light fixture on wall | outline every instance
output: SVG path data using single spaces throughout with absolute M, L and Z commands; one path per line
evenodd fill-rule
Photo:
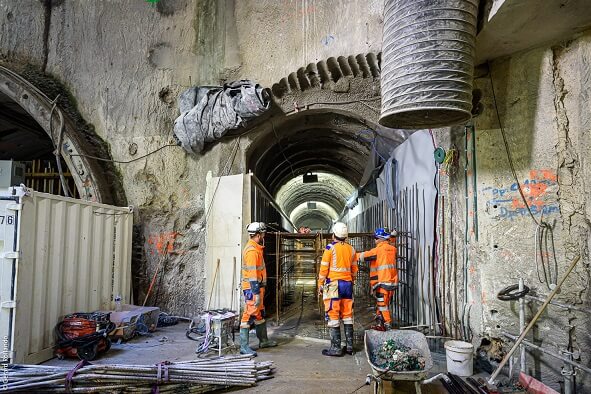
M 303 175 L 303 182 L 304 184 L 309 183 L 317 183 L 318 181 L 318 177 L 316 174 L 312 174 L 312 173 L 310 170 Z
M 316 209 L 317 207 L 316 202 L 307 202 L 307 208 L 310 209 Z

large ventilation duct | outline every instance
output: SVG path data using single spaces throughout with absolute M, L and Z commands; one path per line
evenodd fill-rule
M 389 128 L 416 129 L 446 126 L 465 122 L 470 119 L 472 106 L 472 85 L 478 5 L 478 0 L 385 0 L 381 84 L 382 96 L 382 109 L 379 123 Z

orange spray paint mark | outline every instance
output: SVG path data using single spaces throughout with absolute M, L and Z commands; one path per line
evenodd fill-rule
M 177 232 L 165 232 L 167 233 L 153 234 L 148 237 L 148 243 L 150 246 L 150 254 L 156 254 L 163 256 L 173 252 L 174 248 L 174 243 L 179 233 Z

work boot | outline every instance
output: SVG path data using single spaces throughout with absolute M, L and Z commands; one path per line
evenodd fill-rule
M 257 353 L 249 347 L 249 328 L 240 328 L 240 354 L 245 354 L 252 355 L 256 357 Z
M 353 325 L 351 324 L 344 324 L 345 338 L 346 345 L 345 352 L 350 355 L 353 355 L 353 338 L 354 334 Z
M 267 332 L 266 322 L 256 325 L 255 324 L 256 335 L 260 342 L 259 344 L 259 348 L 275 347 L 278 344 L 274 341 L 268 339 Z
M 322 350 L 322 354 L 326 356 L 330 356 L 341 357 L 344 355 L 341 346 L 341 336 L 340 327 L 331 327 L 330 330 L 331 341 L 331 345 L 329 349 Z
M 391 330 L 393 328 L 391 323 L 384 323 L 384 327 L 385 331 Z

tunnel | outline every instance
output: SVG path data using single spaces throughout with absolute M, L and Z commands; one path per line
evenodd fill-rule
M 348 199 L 361 182 L 371 151 L 371 145 L 363 134 L 372 129 L 370 124 L 350 113 L 317 110 L 291 115 L 279 121 L 271 122 L 253 143 L 249 155 L 248 166 L 277 202 L 296 227 L 305 226 L 319 230 L 329 231 L 332 224 L 342 212 Z M 312 181 L 304 183 L 305 174 L 312 175 Z
M 34 118 L 26 112 L 24 108 L 5 94 L 0 91 L 0 161 L 14 161 L 16 168 L 24 170 L 23 176 L 11 183 L 22 180 L 25 185 L 38 191 L 53 194 L 78 198 L 80 194 L 72 175 L 63 159 L 59 158 L 65 181 L 66 193 L 60 179 L 58 163 L 54 153 L 55 149 L 54 144 L 49 136 Z M 2 184 L 3 187 L 18 185 L 16 184 Z
M 309 110 L 271 120 L 255 135 L 247 156 L 249 169 L 273 198 L 284 215 L 288 217 L 292 228 L 287 228 L 271 222 L 265 240 L 265 257 L 269 279 L 268 289 L 265 295 L 265 302 L 269 317 L 287 322 L 292 314 L 300 315 L 300 324 L 307 325 L 319 320 L 316 298 L 316 271 L 326 244 L 331 241 L 330 234 L 333 223 L 339 220 L 346 212 L 346 203 L 361 185 L 374 148 L 370 136 L 374 134 L 375 125 L 352 113 L 330 110 Z M 352 242 L 364 240 L 367 247 L 372 241 L 366 236 L 362 238 L 354 238 Z M 310 329 L 323 335 L 317 327 Z

